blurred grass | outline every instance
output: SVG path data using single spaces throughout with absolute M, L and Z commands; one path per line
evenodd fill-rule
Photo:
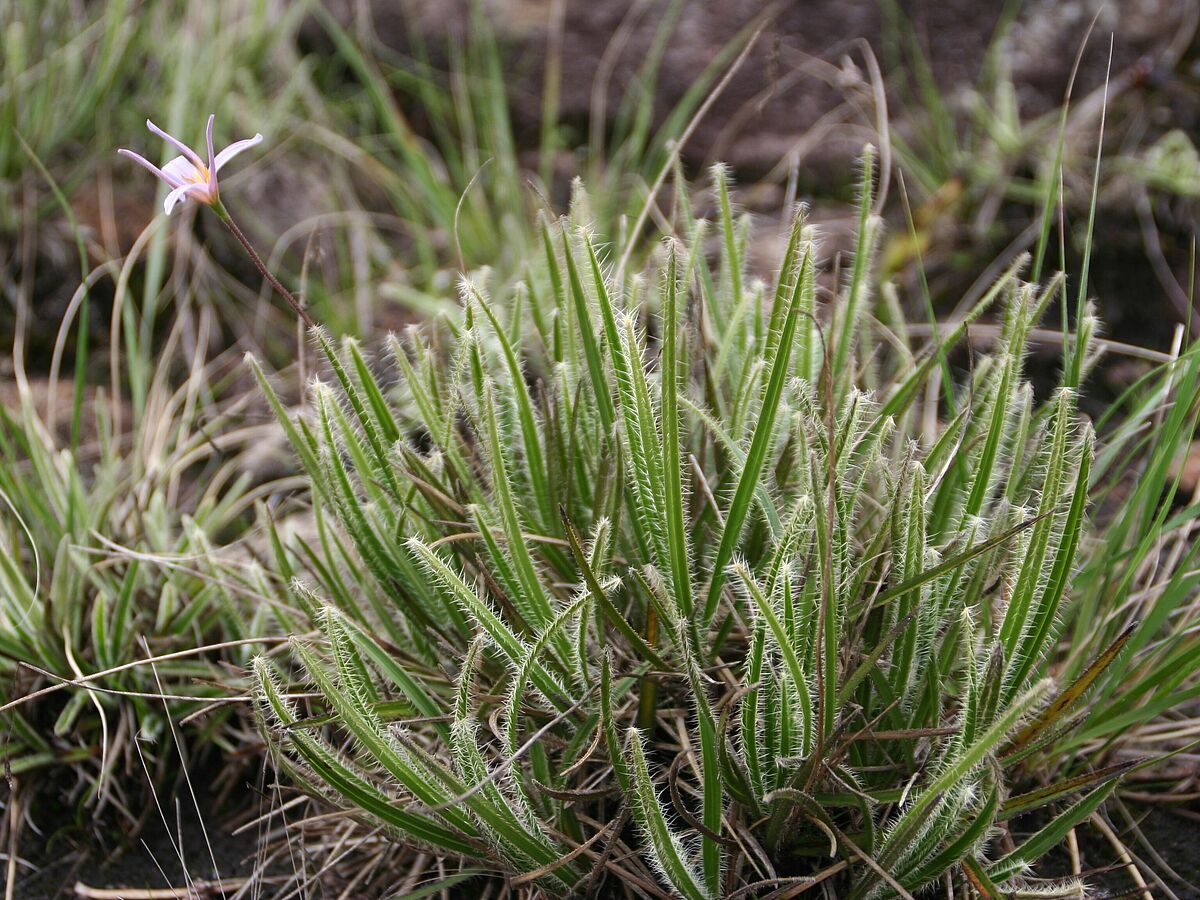
M 101 5 L 98 12 L 82 17 L 80 5 L 69 0 L 15 0 L 0 9 L 0 27 L 4 36 L 0 63 L 0 230 L 11 235 L 21 224 L 20 187 L 33 172 L 17 138 L 21 134 L 40 158 L 57 158 L 74 149 L 78 157 L 80 144 L 91 144 L 97 134 L 99 120 L 116 105 L 115 89 L 127 75 L 126 63 L 136 62 L 137 44 L 145 40 L 136 18 L 129 17 L 127 1 Z M 61 181 L 71 191 L 90 173 L 87 167 L 75 164 Z M 35 202 L 38 214 L 47 211 Z

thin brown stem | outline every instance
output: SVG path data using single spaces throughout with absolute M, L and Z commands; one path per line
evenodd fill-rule
M 295 296 L 273 275 L 247 238 L 231 217 L 223 205 L 215 205 L 214 210 L 220 219 L 240 243 L 255 266 L 276 291 L 283 297 L 308 328 L 314 328 L 318 325 Z

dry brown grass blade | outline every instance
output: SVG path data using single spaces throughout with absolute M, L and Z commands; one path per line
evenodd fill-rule
M 676 755 L 668 771 L 667 782 L 671 799 L 675 810 L 684 822 L 691 828 L 704 835 L 709 839 L 727 848 L 737 848 L 738 844 L 736 840 L 724 837 L 708 828 L 688 810 L 679 790 L 679 771 L 683 763 L 689 760 L 689 751 L 683 751 Z
M 522 887 L 548 874 L 569 863 L 585 853 L 595 843 L 607 834 L 614 835 L 619 831 L 618 827 L 622 818 L 617 816 L 609 826 L 598 831 L 587 840 L 553 862 L 511 879 L 511 884 L 515 887 Z
M 1136 630 L 1139 623 L 1135 622 L 1128 627 L 1088 668 L 1068 689 L 1061 693 L 1054 701 L 1014 738 L 1010 746 L 1003 751 L 1002 755 L 1006 755 L 1023 747 L 1056 721 L 1059 716 L 1079 699 L 1117 656 Z
M 1143 760 L 1134 760 L 1112 765 L 1012 797 L 1003 804 L 998 815 L 998 820 L 1002 820 L 1042 806 L 1058 798 L 1077 793 L 1085 789 L 1119 777 L 1130 769 L 1143 764 Z
M 913 896 L 883 867 L 869 854 L 862 849 L 830 820 L 827 825 L 836 837 L 839 844 L 849 848 L 851 852 L 875 872 L 904 900 L 914 900 Z
M 248 878 L 231 878 L 208 881 L 193 881 L 189 887 L 150 889 L 126 888 L 98 888 L 77 881 L 74 887 L 74 896 L 90 900 L 195 900 L 199 898 L 213 896 L 224 896 L 227 891 L 238 890 L 250 882 Z
M 75 680 L 60 682 L 14 699 L 0 707 L 0 714 L 38 698 L 64 689 L 71 686 L 78 686 L 110 676 L 119 672 L 152 664 L 197 655 L 211 651 L 252 644 L 278 645 L 287 643 L 291 640 L 290 636 L 247 638 L 210 644 L 134 661 L 97 672 L 88 674 Z M 309 633 L 308 637 L 315 636 Z
M 1128 849 L 1104 819 L 1099 812 L 1092 814 L 1090 821 L 1108 842 L 1115 852 L 1137 888 L 1133 895 L 1145 900 L 1154 900 L 1151 890 L 1134 861 Z

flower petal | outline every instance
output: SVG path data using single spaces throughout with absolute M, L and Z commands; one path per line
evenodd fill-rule
M 195 164 L 199 167 L 205 165 L 200 157 L 189 147 L 179 140 L 156 126 L 151 120 L 147 119 L 146 124 L 150 131 L 172 144 L 178 149 Z
M 215 159 L 213 170 L 215 172 L 244 150 L 256 145 L 262 142 L 263 138 L 262 134 L 257 134 L 252 138 L 243 140 L 236 142 L 225 148 L 218 154 Z
M 132 151 L 122 148 L 116 152 L 121 155 L 125 156 L 133 160 L 154 174 L 173 188 L 180 186 L 179 180 L 158 167 L 142 156 Z M 182 160 L 182 157 L 176 158 Z
M 215 163 L 213 137 L 213 131 L 215 119 L 215 114 L 210 114 L 207 122 L 206 131 L 206 140 L 208 156 L 208 169 L 211 174 L 215 174 Z
M 190 161 L 182 156 L 177 156 L 163 166 L 163 173 L 174 182 L 173 186 L 177 187 L 189 184 L 198 184 L 206 181 L 203 172 Z
M 187 198 L 189 194 L 199 192 L 207 192 L 207 184 L 193 183 L 179 186 L 170 192 L 166 197 L 164 201 L 164 209 L 167 215 L 170 215 L 176 205 Z

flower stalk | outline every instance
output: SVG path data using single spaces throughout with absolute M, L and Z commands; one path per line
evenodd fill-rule
M 285 300 L 307 328 L 316 328 L 317 324 L 295 295 L 284 286 L 269 269 L 222 203 L 218 198 L 211 205 L 214 212 L 220 220 L 239 242 L 254 265 L 262 275 L 275 290 Z

